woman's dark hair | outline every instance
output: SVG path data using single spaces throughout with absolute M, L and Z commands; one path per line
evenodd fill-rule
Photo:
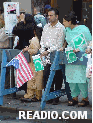
M 66 15 L 64 17 L 65 20 L 69 22 L 70 21 L 72 22 L 70 23 L 74 25 L 77 24 L 77 15 L 76 17 L 75 12 L 72 11 L 70 12 Z
M 30 23 L 34 22 L 34 17 L 33 16 L 29 14 L 25 14 L 25 19 L 26 23 Z
M 59 15 L 59 11 L 55 8 L 51 8 L 47 11 L 49 12 L 50 11 L 54 11 L 55 13 L 55 15 Z
M 32 29 L 33 31 L 36 25 L 36 23 L 33 16 L 29 14 L 25 14 L 25 20 L 26 24 L 25 29 L 29 29 L 31 27 Z
M 43 28 L 41 27 L 35 26 L 35 30 L 34 28 L 36 36 L 38 37 L 39 41 L 40 42 L 42 34 Z

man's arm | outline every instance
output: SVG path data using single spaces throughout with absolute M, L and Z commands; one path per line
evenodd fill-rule
M 58 50 L 63 51 L 67 45 L 67 43 L 65 39 L 63 46 L 64 47 L 62 47 Z
M 44 39 L 44 35 L 45 33 L 44 28 L 43 30 L 40 43 L 41 48 L 40 49 L 40 53 L 42 54 L 45 50 Z

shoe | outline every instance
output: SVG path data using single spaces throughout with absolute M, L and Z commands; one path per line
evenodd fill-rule
M 35 97 L 30 100 L 33 102 L 35 102 L 40 101 Z
M 59 98 L 55 98 L 54 100 L 53 98 L 53 102 L 52 105 L 58 105 L 59 101 Z
M 49 104 L 53 103 L 53 99 L 49 100 L 45 103 L 47 104 Z
M 84 107 L 88 105 L 89 105 L 89 101 L 83 100 L 82 101 L 78 103 L 78 107 L 81 107 L 79 106 Z
M 68 101 L 68 106 L 73 106 L 79 103 L 78 102 L 78 101 L 73 99 L 70 101 Z
M 28 98 L 21 98 L 21 100 L 20 98 L 21 102 L 32 102 L 32 100 Z

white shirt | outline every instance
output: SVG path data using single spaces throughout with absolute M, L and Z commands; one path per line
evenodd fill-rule
M 65 36 L 65 28 L 58 20 L 58 22 L 55 26 L 51 26 L 51 24 L 49 23 L 44 26 L 41 39 L 40 43 L 41 47 L 40 51 L 41 53 L 45 51 L 45 48 L 48 48 L 48 50 L 46 51 L 50 52 L 54 52 L 52 51 L 57 50 L 62 47 L 64 42 Z

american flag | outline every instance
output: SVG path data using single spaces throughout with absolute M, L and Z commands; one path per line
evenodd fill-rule
M 31 69 L 29 64 L 28 63 L 26 59 L 22 53 L 21 51 L 17 56 L 10 61 L 6 66 L 10 66 L 13 65 L 16 69 L 17 83 L 17 88 L 21 87 L 24 83 L 32 79 L 33 75 L 33 73 Z

